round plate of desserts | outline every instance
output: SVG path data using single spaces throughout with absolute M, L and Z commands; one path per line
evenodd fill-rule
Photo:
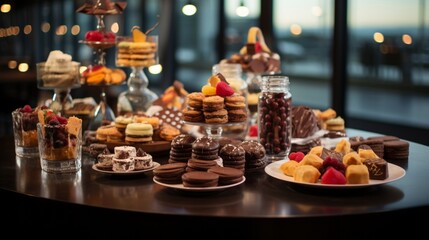
M 183 121 L 184 124 L 193 125 L 195 126 L 208 127 L 214 128 L 225 127 L 238 125 L 242 125 L 244 123 L 242 122 L 237 122 L 219 123 L 217 124 L 213 123 L 213 124 L 202 122 L 195 122 Z
M 139 170 L 135 170 L 127 172 L 116 172 L 112 170 L 107 170 L 101 169 L 97 167 L 98 163 L 92 165 L 92 169 L 98 172 L 106 174 L 117 175 L 131 175 L 140 174 L 146 172 L 151 171 L 160 166 L 160 163 L 156 162 L 153 162 L 153 166 L 151 168 Z
M 272 177 L 277 179 L 291 183 L 296 184 L 303 186 L 318 188 L 335 189 L 349 189 L 362 188 L 380 185 L 395 181 L 405 176 L 406 172 L 404 169 L 394 164 L 388 163 L 388 177 L 383 180 L 374 180 L 370 179 L 368 184 L 324 184 L 320 183 L 320 179 L 317 183 L 311 183 L 299 182 L 295 181 L 293 177 L 288 176 L 283 173 L 280 168 L 281 165 L 290 160 L 282 160 L 271 163 L 265 167 L 265 172 Z
M 169 184 L 158 181 L 154 178 L 153 179 L 154 182 L 160 185 L 173 189 L 186 191 L 197 192 L 202 192 L 219 191 L 234 187 L 239 185 L 245 182 L 246 179 L 244 175 L 242 179 L 242 180 L 236 183 L 232 184 L 219 186 L 211 187 L 186 187 L 182 184 Z

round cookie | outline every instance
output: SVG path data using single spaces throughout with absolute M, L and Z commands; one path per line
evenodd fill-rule
M 203 93 L 199 92 L 193 92 L 187 95 L 187 105 L 190 107 L 198 110 L 202 110 L 203 106 L 203 101 L 205 97 L 205 96 Z
M 189 171 L 191 172 L 184 173 L 181 178 L 182 178 L 182 182 L 185 187 L 214 187 L 218 185 L 219 175 L 217 174 L 205 171 Z
M 214 166 L 206 171 L 211 172 L 219 175 L 218 185 L 228 185 L 233 184 L 239 182 L 243 179 L 244 174 L 241 170 L 234 168 L 228 167 Z
M 196 139 L 192 145 L 192 158 L 196 159 L 213 160 L 217 159 L 218 157 L 219 142 L 212 138 L 207 136 L 203 136 L 201 137 Z
M 171 143 L 171 148 L 178 149 L 185 149 L 192 148 L 192 144 L 194 143 L 196 139 L 194 136 L 187 134 L 180 134 L 173 139 Z
M 203 100 L 203 111 L 206 112 L 206 111 L 211 112 L 224 109 L 224 98 L 216 95 L 214 96 L 205 97 Z
M 228 111 L 225 109 L 218 109 L 220 110 L 210 111 L 204 111 L 204 118 L 206 123 L 213 124 L 218 124 L 227 123 L 229 120 L 228 115 Z
M 152 141 L 153 131 L 153 127 L 151 124 L 145 123 L 130 123 L 126 126 L 125 135 L 125 141 L 131 143 L 145 143 L 150 142 Z
M 187 171 L 206 171 L 210 168 L 213 167 L 218 166 L 217 162 L 214 160 L 206 160 L 192 159 L 192 158 L 188 160 L 187 165 Z
M 183 115 L 183 119 L 184 121 L 193 122 L 204 122 L 204 115 L 202 111 L 189 108 L 182 110 Z
M 240 109 L 234 109 L 228 110 L 228 121 L 231 122 L 245 122 L 247 119 L 247 110 L 244 108 Z
M 184 172 L 185 174 L 185 169 L 187 165 L 187 163 L 178 162 L 176 163 L 170 163 L 164 164 L 158 167 L 153 170 L 154 177 L 157 181 L 169 184 L 174 184 L 181 183 L 182 181 L 181 177 Z

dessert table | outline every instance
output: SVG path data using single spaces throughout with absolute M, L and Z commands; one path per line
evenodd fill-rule
M 416 233 L 425 230 L 412 225 L 417 216 L 425 216 L 429 211 L 429 188 L 427 184 L 429 180 L 429 147 L 411 142 L 408 162 L 393 163 L 406 170 L 406 175 L 400 179 L 385 184 L 363 188 L 341 189 L 311 188 L 288 183 L 272 177 L 262 171 L 245 174 L 246 181 L 242 184 L 226 189 L 206 192 L 191 192 L 168 188 L 154 183 L 152 171 L 126 176 L 119 176 L 100 173 L 92 169 L 93 159 L 84 156 L 82 169 L 77 174 L 50 174 L 41 170 L 39 159 L 23 159 L 15 156 L 13 138 L 5 138 L 0 141 L 2 148 L 2 158 L 0 162 L 0 192 L 4 209 L 9 213 L 4 218 L 7 226 L 17 224 L 25 229 L 34 228 L 45 231 L 74 227 L 67 235 L 84 233 L 88 236 L 108 236 L 115 232 L 121 232 L 121 236 L 172 236 L 179 237 L 199 236 L 204 237 L 231 236 L 270 239 L 277 237 L 300 237 L 339 238 L 347 234 L 364 237 L 385 236 L 406 232 Z M 379 134 L 352 129 L 347 129 L 348 136 L 374 136 Z M 154 162 L 166 163 L 169 153 L 154 156 Z M 404 229 L 404 223 L 411 226 Z

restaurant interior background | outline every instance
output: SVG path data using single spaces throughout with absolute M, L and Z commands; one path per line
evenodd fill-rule
M 139 26 L 143 29 L 148 29 L 160 22 L 152 34 L 158 34 L 160 41 L 160 65 L 163 69 L 158 73 L 152 73 L 145 69 L 149 79 L 149 88 L 159 94 L 175 80 L 181 81 L 188 92 L 199 91 L 211 74 L 212 66 L 237 51 L 245 44 L 248 30 L 251 26 L 259 26 L 272 50 L 280 54 L 282 62 L 282 73 L 289 76 L 294 105 L 305 105 L 322 110 L 332 107 L 346 120 L 346 127 L 393 135 L 413 141 L 429 145 L 429 7 L 429 1 L 422 0 L 196 0 L 128 0 L 124 13 L 120 15 L 110 15 L 105 18 L 106 29 L 120 35 L 129 35 L 132 26 Z M 35 65 L 45 60 L 51 50 L 60 50 L 72 55 L 74 60 L 85 66 L 93 63 L 94 57 L 91 49 L 80 42 L 87 31 L 96 29 L 96 18 L 75 11 L 85 0 L 39 0 L 26 3 L 14 0 L 1 0 L 0 25 L 0 99 L 1 103 L 0 124 L 0 136 L 11 135 L 11 112 L 16 108 L 28 104 L 35 106 L 52 96 L 52 91 L 37 89 Z M 99 98 L 98 89 L 86 85 L 71 91 L 73 98 L 92 96 L 97 102 Z M 108 102 L 114 111 L 117 97 L 127 85 L 108 87 Z M 192 15 L 185 15 L 181 9 L 188 3 L 194 4 L 198 10 Z M 106 54 L 108 66 L 115 66 L 115 49 L 109 49 Z M 11 4 L 9 12 L 3 4 Z

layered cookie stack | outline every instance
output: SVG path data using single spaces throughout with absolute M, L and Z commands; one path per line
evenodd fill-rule
M 220 124 L 229 122 L 228 117 L 228 111 L 225 109 L 224 98 L 219 96 L 214 95 L 216 96 L 209 96 L 204 98 L 203 101 L 203 110 L 205 121 L 206 123 L 213 124 Z
M 188 159 L 186 171 L 207 171 L 209 168 L 220 165 L 222 164 L 218 154 L 219 148 L 219 142 L 212 138 L 207 136 L 202 136 L 204 137 L 197 138 L 192 145 L 192 152 L 191 159 Z
M 190 158 L 191 160 L 192 156 L 192 145 L 196 139 L 196 138 L 191 135 L 185 134 L 181 134 L 176 137 L 172 140 L 171 145 L 170 156 L 168 162 L 171 163 L 180 162 L 187 163 Z
M 219 156 L 222 158 L 223 166 L 227 167 L 231 167 L 240 170 L 244 172 L 245 168 L 246 159 L 245 158 L 245 151 L 243 147 L 234 145 L 232 144 L 226 144 L 226 145 L 222 147 L 219 151 Z
M 203 105 L 203 100 L 205 97 L 203 93 L 199 92 L 191 92 L 187 97 L 187 108 L 183 110 L 183 117 L 185 121 L 192 122 L 204 122 Z
M 256 171 L 262 169 L 266 166 L 267 162 L 266 153 L 265 148 L 258 142 L 254 140 L 247 140 L 242 142 L 239 146 L 241 146 L 245 151 L 245 171 L 248 172 Z
M 177 184 L 182 183 L 182 176 L 185 172 L 185 167 L 186 169 L 187 164 L 182 162 L 177 162 L 175 163 L 170 163 L 164 164 L 158 167 L 153 170 L 154 178 L 156 180 L 163 183 L 172 184 Z
M 228 121 L 231 122 L 243 122 L 247 120 L 247 109 L 244 96 L 236 94 L 233 95 L 225 97 L 225 106 L 228 112 Z

